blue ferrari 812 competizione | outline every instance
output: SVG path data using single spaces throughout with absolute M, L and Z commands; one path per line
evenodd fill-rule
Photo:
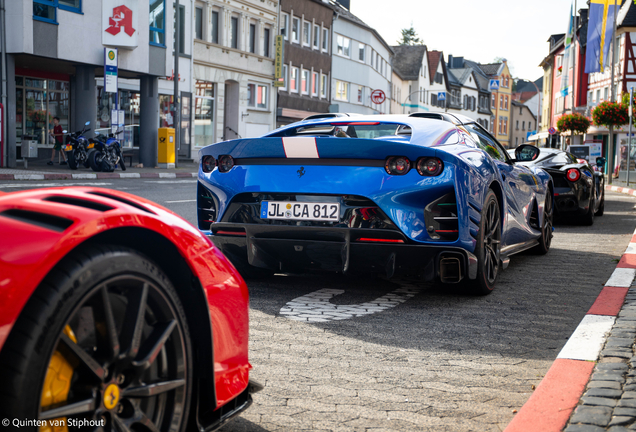
M 419 113 L 410 115 L 337 116 L 306 120 L 282 127 L 260 138 L 231 140 L 210 145 L 201 150 L 197 200 L 199 227 L 241 271 L 295 271 L 313 269 L 341 272 L 375 272 L 391 277 L 395 275 L 414 276 L 426 281 L 438 279 L 443 283 L 465 283 L 474 293 L 487 294 L 492 291 L 500 271 L 508 266 L 510 255 L 530 249 L 547 254 L 552 237 L 553 189 L 551 177 L 542 169 L 517 163 L 537 159 L 540 150 L 532 146 L 520 146 L 513 160 L 493 136 L 473 120 L 445 113 Z

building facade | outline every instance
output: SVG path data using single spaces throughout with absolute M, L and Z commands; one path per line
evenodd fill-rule
M 282 68 L 283 86 L 278 89 L 278 108 L 277 127 L 301 120 L 309 115 L 329 112 L 331 71 L 331 28 L 335 10 L 322 0 L 281 0 L 280 28 L 284 38 L 284 63 Z
M 511 121 L 510 148 L 515 148 L 522 144 L 530 142 L 529 141 L 530 136 L 534 134 L 537 126 L 537 119 L 528 106 L 520 102 L 512 100 Z
M 392 62 L 393 50 L 375 30 L 367 25 L 339 3 L 331 3 L 335 13 L 333 25 L 332 46 L 331 102 L 330 112 L 344 112 L 366 114 L 388 114 L 390 109 L 390 98 L 392 71 Z M 380 99 L 371 98 L 372 92 L 380 90 L 384 95 L 384 101 L 377 103 Z
M 402 78 L 399 86 L 400 90 L 399 106 L 401 104 L 401 110 L 396 110 L 400 113 L 408 114 L 416 112 L 426 112 L 431 110 L 427 100 L 429 96 L 430 86 L 427 49 L 426 45 L 401 45 L 399 46 L 391 46 L 394 52 L 393 63 L 393 68 Z
M 510 147 L 510 114 L 512 98 L 512 86 L 513 82 L 511 74 L 508 68 L 506 59 L 498 63 L 484 64 L 478 66 L 489 80 L 499 80 L 499 88 L 491 91 L 491 109 L 493 116 L 491 119 L 492 131 L 499 142 L 507 148 Z
M 269 0 L 195 1 L 196 12 L 193 65 L 194 119 L 194 143 L 195 149 L 224 140 L 261 136 L 275 128 L 275 92 L 273 87 L 274 71 L 274 41 L 277 30 L 278 1 Z
M 6 2 L 6 37 L 7 93 L 4 105 L 7 110 L 6 141 L 0 152 L 0 166 L 14 166 L 20 156 L 23 137 L 37 141 L 40 158 L 48 157 L 54 144 L 49 132 L 54 117 L 58 117 L 63 128 L 72 131 L 80 129 L 89 120 L 92 133 L 107 129 L 112 125 L 111 110 L 118 108 L 124 111 L 125 126 L 124 145 L 139 148 L 139 158 L 145 166 L 157 166 L 157 128 L 175 116 L 169 114 L 174 82 L 170 80 L 174 62 L 173 40 L 175 11 L 172 0 L 103 0 L 99 2 L 75 0 L 62 1 L 26 0 Z M 190 86 L 192 37 L 189 24 L 192 17 L 192 1 L 181 0 L 180 15 L 182 42 L 180 48 L 180 80 L 187 96 Z M 115 92 L 105 92 L 103 81 L 106 49 L 117 48 L 119 85 Z M 184 103 L 183 120 L 186 126 L 189 120 L 188 106 Z M 187 146 L 188 134 L 181 139 Z

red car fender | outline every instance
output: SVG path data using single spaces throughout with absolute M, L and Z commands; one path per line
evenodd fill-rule
M 61 259 L 82 243 L 97 235 L 116 228 L 135 227 L 150 230 L 169 240 L 177 249 L 201 284 L 208 302 L 213 338 L 217 406 L 221 406 L 248 386 L 248 372 L 251 367 L 248 362 L 248 292 L 246 284 L 234 268 L 202 233 L 174 213 L 149 201 L 125 193 L 95 188 L 60 188 L 0 194 L 0 350 L 22 309 L 39 284 Z M 72 220 L 73 224 L 62 232 L 52 230 L 3 216 L 3 212 L 11 209 L 27 210 Z M 104 205 L 113 208 L 105 211 L 43 200 L 50 196 L 78 199 Z M 137 207 L 115 200 L 91 194 L 93 192 L 103 193 L 138 205 Z

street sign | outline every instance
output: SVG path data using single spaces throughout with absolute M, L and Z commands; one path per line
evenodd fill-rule
M 500 80 L 496 79 L 490 79 L 489 84 L 489 90 L 491 91 L 495 90 L 499 90 L 500 86 Z
M 446 99 L 446 92 L 438 92 L 437 95 L 437 100 L 440 101 L 445 101 Z
M 104 48 L 104 91 L 108 93 L 118 93 L 118 52 L 116 48 Z
M 373 90 L 371 94 L 371 99 L 374 104 L 381 104 L 385 101 L 386 97 L 384 92 L 382 90 L 376 89 L 378 90 Z
M 282 73 L 284 60 L 284 39 L 283 35 L 277 35 L 275 39 L 275 78 L 277 82 L 278 79 L 284 77 Z M 280 85 L 274 85 L 277 86 L 282 86 Z
M 550 135 L 552 135 L 556 134 L 557 131 L 556 130 L 554 127 L 550 127 L 548 131 Z

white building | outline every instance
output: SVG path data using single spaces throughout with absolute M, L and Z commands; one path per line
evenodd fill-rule
M 426 112 L 431 110 L 428 94 L 431 88 L 429 76 L 427 47 L 424 45 L 401 45 L 392 47 L 394 53 L 393 68 L 403 79 L 399 82 L 392 83 L 401 90 L 401 96 L 399 99 L 400 108 L 399 113 L 409 114 L 416 112 Z
M 109 127 L 113 122 L 110 111 L 117 107 L 125 111 L 125 145 L 139 148 L 139 159 L 147 166 L 155 166 L 157 162 L 157 130 L 160 125 L 167 126 L 174 115 L 168 115 L 174 82 L 170 80 L 173 68 L 173 33 L 174 11 L 173 0 L 110 0 L 94 1 L 68 0 L 62 1 L 22 0 L 6 2 L 6 28 L 7 97 L 3 101 L 7 111 L 6 144 L 0 152 L 3 166 L 15 166 L 23 135 L 37 140 L 41 159 L 49 156 L 53 143 L 47 131 L 52 128 L 53 117 L 58 117 L 63 129 L 78 130 L 86 121 L 90 121 L 92 130 Z M 183 114 L 182 155 L 189 157 L 189 110 L 187 99 L 190 86 L 192 44 L 191 39 L 192 0 L 181 0 L 180 83 L 185 99 Z M 118 48 L 118 92 L 106 93 L 103 86 L 105 48 Z
M 277 25 L 278 2 L 270 0 L 214 0 L 200 1 L 195 2 L 194 69 L 194 144 L 196 149 L 212 143 L 230 139 L 260 136 L 275 128 L 275 93 L 273 89 L 275 36 L 278 32 Z
M 342 6 L 337 3 L 332 5 L 335 11 L 332 42 L 332 68 L 331 103 L 330 112 L 345 112 L 367 114 L 388 114 L 390 110 L 390 97 L 392 73 L 391 60 L 393 53 L 391 48 L 378 33 Z M 371 95 L 374 90 L 381 90 L 385 96 L 383 103 L 375 103 Z

